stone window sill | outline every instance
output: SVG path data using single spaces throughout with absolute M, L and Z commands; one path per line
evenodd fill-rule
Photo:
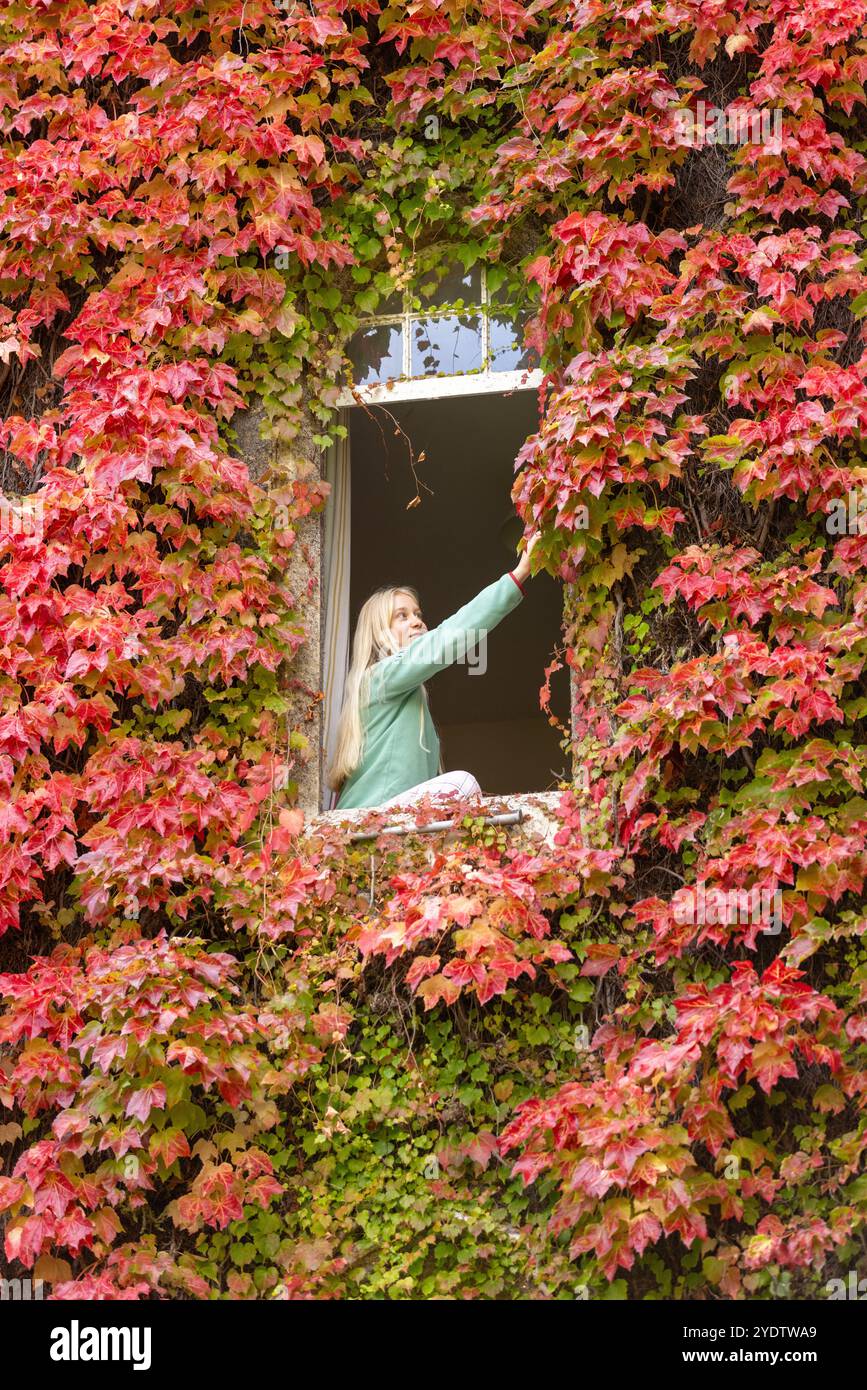
M 374 841 L 381 835 L 398 838 L 402 835 L 439 833 L 447 840 L 462 833 L 461 820 L 467 815 L 480 816 L 493 825 L 500 824 L 511 833 L 528 837 L 549 847 L 553 846 L 553 837 L 561 824 L 556 815 L 556 809 L 563 794 L 562 790 L 479 797 L 462 802 L 442 798 L 443 811 L 436 811 L 429 825 L 418 825 L 416 807 L 399 807 L 381 812 L 383 823 L 377 831 L 361 830 L 375 808 L 360 808 L 342 811 L 321 812 L 309 820 L 309 830 L 344 827 L 348 838 Z M 443 822 L 455 824 L 453 829 L 446 831 Z

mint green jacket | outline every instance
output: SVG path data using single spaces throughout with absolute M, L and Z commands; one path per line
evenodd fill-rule
M 440 742 L 421 690 L 422 683 L 474 650 L 483 635 L 494 628 L 522 601 L 523 591 L 510 572 L 505 574 L 432 630 L 416 637 L 397 653 L 378 660 L 370 669 L 368 700 L 361 713 L 365 740 L 362 761 L 342 785 L 335 809 L 373 807 L 439 774 Z

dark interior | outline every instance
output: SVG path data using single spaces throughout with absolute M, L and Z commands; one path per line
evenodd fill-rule
M 431 629 L 517 563 L 515 545 L 522 532 L 510 498 L 516 453 L 537 426 L 537 393 L 526 391 L 352 408 L 350 412 L 350 452 L 352 476 L 351 631 L 363 602 L 378 586 L 410 584 L 418 590 L 426 626 Z M 527 580 L 525 599 L 488 635 L 486 673 L 470 674 L 470 663 L 453 665 L 427 682 L 431 711 L 440 736 L 445 770 L 466 769 L 475 775 L 486 795 L 550 790 L 567 775 L 561 735 L 539 707 L 539 692 L 561 636 L 563 588 L 548 574 Z M 551 709 L 563 726 L 569 723 L 569 678 L 566 666 L 551 677 Z M 417 491 L 421 502 L 406 510 Z

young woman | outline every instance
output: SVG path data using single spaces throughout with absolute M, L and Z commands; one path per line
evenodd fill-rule
M 339 721 L 335 754 L 328 772 L 328 786 L 340 792 L 334 809 L 403 805 L 429 793 L 452 793 L 473 797 L 482 790 L 469 772 L 444 773 L 439 741 L 430 713 L 425 681 L 461 658 L 521 602 L 530 572 L 529 559 L 539 535 L 532 534 L 517 566 L 490 585 L 433 630 L 427 631 L 415 588 L 387 586 L 374 591 L 361 608 L 353 640 L 351 662 Z

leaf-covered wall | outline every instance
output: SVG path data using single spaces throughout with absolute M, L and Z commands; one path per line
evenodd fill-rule
M 0 531 L 0 992 L 0 1195 L 8 1270 L 50 1280 L 56 1297 L 144 1297 L 755 1298 L 814 1292 L 856 1264 L 863 1247 L 865 1050 L 865 577 L 867 546 L 859 522 L 865 470 L 865 6 L 852 0 L 418 1 L 410 6 L 285 0 L 3 0 L 0 4 L 0 371 L 3 510 Z M 370 893 L 369 850 L 303 817 L 291 768 L 305 743 L 291 687 L 304 650 L 298 531 L 328 503 L 314 471 L 293 468 L 332 442 L 345 344 L 361 317 L 438 265 L 454 244 L 534 299 L 527 341 L 543 355 L 538 428 L 516 457 L 513 498 L 526 528 L 543 528 L 533 563 L 563 581 L 580 787 L 563 787 L 556 846 L 535 845 L 467 818 L 457 838 L 379 847 L 379 892 Z M 247 470 L 233 425 L 261 407 L 275 459 L 268 477 Z M 728 910 L 740 895 L 775 904 L 773 915 Z M 699 109 L 727 113 L 696 135 Z

